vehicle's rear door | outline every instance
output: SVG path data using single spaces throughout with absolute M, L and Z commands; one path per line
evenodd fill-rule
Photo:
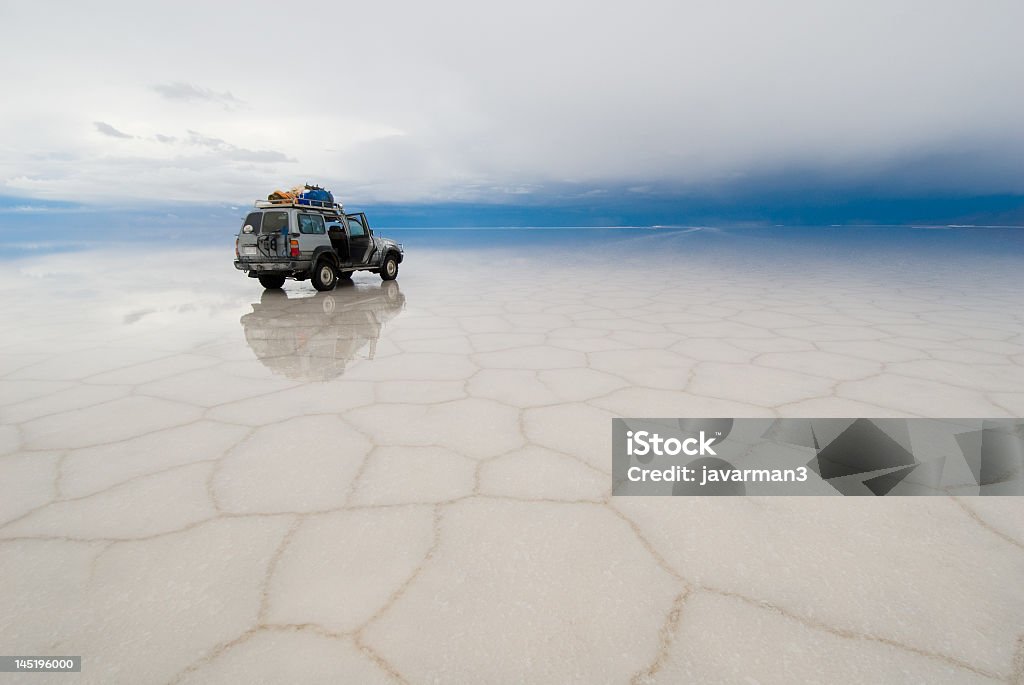
M 318 247 L 331 247 L 331 242 L 327 232 L 324 217 L 318 213 L 301 213 L 297 213 L 298 240 L 300 255 L 303 259 L 310 259 Z
M 288 256 L 289 248 L 290 212 L 286 210 L 273 210 L 262 212 L 261 226 L 256 236 L 256 245 L 257 253 L 254 258 L 267 257 L 277 257 Z
M 346 215 L 349 232 L 349 246 L 351 263 L 355 265 L 360 264 L 365 264 L 369 256 L 372 243 L 365 221 L 365 217 L 361 214 Z

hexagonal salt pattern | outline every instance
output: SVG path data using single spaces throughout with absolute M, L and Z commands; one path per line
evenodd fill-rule
M 148 251 L 112 269 L 104 253 L 47 255 L 10 263 L 0 275 L 6 326 L 0 358 L 0 641 L 6 654 L 82 654 L 82 683 L 319 682 L 733 682 L 738 683 L 1021 682 L 1024 677 L 1024 507 L 1018 499 L 610 499 L 610 418 L 617 416 L 1011 416 L 1024 414 L 1024 259 L 1005 253 L 850 251 L 830 243 L 802 248 L 777 244 L 761 233 L 638 231 L 544 249 L 545 232 L 527 238 L 531 252 L 508 248 L 412 249 L 396 284 L 363 273 L 331 293 L 316 294 L 302 282 L 268 293 L 230 268 L 230 253 L 176 251 L 193 269 L 172 270 L 165 255 Z

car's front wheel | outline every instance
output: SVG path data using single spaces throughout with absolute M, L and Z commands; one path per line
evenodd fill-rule
M 262 275 L 258 277 L 258 279 L 262 286 L 267 289 L 280 289 L 284 284 L 286 279 L 285 276 L 279 275 Z
M 394 280 L 398 274 L 398 262 L 396 257 L 392 254 L 388 254 L 380 270 L 380 275 L 383 281 L 387 281 Z
M 314 267 L 311 279 L 314 288 L 318 291 L 329 291 L 334 289 L 337 283 L 337 274 L 332 265 L 326 260 L 322 260 Z

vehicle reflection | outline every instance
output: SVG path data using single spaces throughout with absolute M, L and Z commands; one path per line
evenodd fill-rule
M 386 323 L 401 313 L 405 306 L 405 298 L 395 280 L 375 285 L 343 283 L 332 292 L 319 292 L 312 296 L 277 290 L 264 290 L 259 302 L 251 304 L 253 311 L 242 316 L 240 320 L 247 343 L 261 362 L 275 373 L 292 379 L 311 380 L 327 380 L 343 375 L 350 360 L 371 359 L 375 356 L 377 342 Z

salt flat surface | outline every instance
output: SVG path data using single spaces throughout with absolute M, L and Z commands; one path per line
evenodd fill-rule
M 44 255 L 4 263 L 0 379 L 0 644 L 8 654 L 81 654 L 83 683 L 218 682 L 1020 682 L 1024 674 L 1024 502 L 1009 498 L 610 498 L 610 418 L 617 416 L 1024 416 L 1024 261 L 1016 242 L 981 236 L 977 252 L 938 238 L 784 240 L 757 233 L 644 231 L 580 241 L 536 233 L 522 244 L 452 239 L 443 250 L 417 235 L 396 284 L 365 273 L 331 293 L 316 293 L 304 282 L 270 294 L 231 268 L 230 250 L 197 250 L 185 246 Z M 68 675 L 34 676 L 32 682 L 64 682 Z

